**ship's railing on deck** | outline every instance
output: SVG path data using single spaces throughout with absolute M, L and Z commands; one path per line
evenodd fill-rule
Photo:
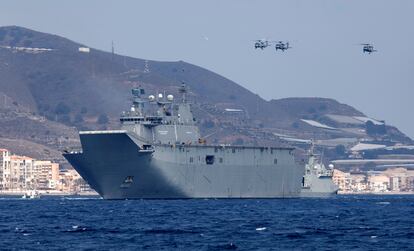
M 108 134 L 121 133 L 125 133 L 128 131 L 124 130 L 104 130 L 100 131 L 80 131 L 79 133 L 80 135 L 87 134 Z
M 294 147 L 287 147 L 267 146 L 248 146 L 228 145 L 218 145 L 200 144 L 194 143 L 168 144 L 162 143 L 160 144 L 155 144 L 158 145 L 167 146 L 171 147 L 182 148 L 189 147 L 210 148 L 214 148 L 218 150 L 221 149 L 253 149 L 262 151 L 275 150 L 289 150 L 291 155 L 295 149 Z
M 155 125 L 159 125 L 163 123 L 163 117 L 157 116 L 148 116 L 144 117 L 138 116 L 134 116 L 122 115 L 120 119 L 121 122 L 139 122 L 140 124 Z

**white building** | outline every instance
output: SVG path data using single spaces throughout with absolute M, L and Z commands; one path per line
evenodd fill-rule
M 78 50 L 79 52 L 86 53 L 90 53 L 90 48 L 86 47 L 79 47 Z
M 390 184 L 390 180 L 388 176 L 380 174 L 379 175 L 373 174 L 375 175 L 369 175 L 368 178 L 368 185 L 371 191 L 374 192 L 385 192 L 389 190 Z
M 36 160 L 34 163 L 36 186 L 37 189 L 55 189 L 57 184 L 59 181 L 59 164 L 55 163 L 53 163 L 50 161 L 44 161 Z
M 4 171 L 6 163 L 5 165 L 6 158 L 7 159 L 8 159 L 10 155 L 10 152 L 6 149 L 0 149 L 0 190 L 3 190 L 5 186 L 5 180 L 7 179 L 8 173 Z
M 398 177 L 392 176 L 394 177 L 390 177 L 390 190 L 393 191 L 399 191 L 400 189 L 399 182 L 400 184 L 400 178 Z
M 12 155 L 11 156 L 9 152 L 8 155 L 3 157 L 2 174 L 2 189 L 7 190 L 16 190 L 29 189 L 33 186 L 34 178 L 33 165 L 34 159 L 24 156 L 20 156 Z
M 23 156 L 11 155 L 9 151 L 5 149 L 0 149 L 0 190 L 20 191 L 34 189 L 55 189 L 59 181 L 59 164 L 48 161 L 39 161 L 29 157 Z

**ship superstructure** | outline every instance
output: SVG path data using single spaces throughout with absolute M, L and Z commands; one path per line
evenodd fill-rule
M 301 197 L 324 197 L 331 196 L 337 194 L 338 186 L 334 183 L 332 178 L 333 174 L 333 166 L 329 166 L 329 168 L 326 168 L 322 161 L 318 160 L 317 156 L 314 152 L 314 146 L 312 142 L 309 152 L 309 158 L 308 162 L 305 167 L 305 173 L 302 180 L 302 188 Z
M 133 101 L 130 110 L 122 113 L 120 120 L 122 130 L 90 131 L 79 131 L 82 150 L 76 151 L 67 151 L 64 156 L 87 182 L 105 199 L 171 198 L 273 198 L 296 197 L 300 195 L 303 168 L 294 161 L 293 148 L 208 145 L 201 136 L 192 114 L 191 107 L 186 98 L 187 89 L 184 84 L 179 90 L 183 98 L 176 103 L 172 95 L 157 94 L 146 97 L 143 88 L 132 89 Z M 145 109 L 145 105 L 155 109 Z

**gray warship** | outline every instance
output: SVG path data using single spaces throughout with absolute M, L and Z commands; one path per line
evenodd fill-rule
M 120 118 L 121 130 L 89 131 L 79 131 L 82 150 L 67 150 L 62 154 L 91 187 L 105 199 L 139 199 L 143 198 L 166 199 L 195 198 L 277 198 L 300 197 L 301 181 L 304 171 L 303 167 L 296 163 L 293 154 L 293 148 L 214 145 L 207 145 L 205 140 L 201 137 L 192 114 L 190 103 L 186 99 L 187 88 L 183 84 L 179 89 L 182 98 L 176 103 L 173 96 L 160 94 L 146 97 L 143 88 L 132 88 L 133 102 L 130 110 L 122 113 Z
M 327 169 L 324 164 L 320 160 L 319 162 L 317 156 L 314 152 L 314 146 L 312 142 L 309 152 L 309 158 L 308 162 L 305 167 L 305 173 L 302 180 L 302 186 L 301 197 L 328 197 L 337 194 L 339 188 L 333 181 L 332 177 L 333 175 L 333 166 L 329 166 Z

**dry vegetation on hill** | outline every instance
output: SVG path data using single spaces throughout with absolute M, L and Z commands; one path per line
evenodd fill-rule
M 83 45 L 58 36 L 34 31 L 19 27 L 0 27 L 0 100 L 4 97 L 5 102 L 0 102 L 0 138 L 5 142 L 10 142 L 4 138 L 33 143 L 38 155 L 46 149 L 53 152 L 65 145 L 69 146 L 78 144 L 76 130 L 118 128 L 118 116 L 122 110 L 128 109 L 130 89 L 141 84 L 150 94 L 163 89 L 178 97 L 178 86 L 184 81 L 190 88 L 189 98 L 194 104 L 194 110 L 203 134 L 208 136 L 208 140 L 215 143 L 280 144 L 274 134 L 282 132 L 291 136 L 311 138 L 320 138 L 351 137 L 352 133 L 341 131 L 332 131 L 322 130 L 308 125 L 300 119 L 323 121 L 326 114 L 364 116 L 360 111 L 331 99 L 311 98 L 292 98 L 267 101 L 232 81 L 203 68 L 184 62 L 159 62 L 133 58 L 91 49 L 90 53 L 79 52 L 78 48 Z M 394 137 L 404 141 L 411 141 L 395 128 L 390 128 L 390 140 Z M 235 108 L 244 110 L 239 114 L 225 113 L 225 108 Z M 51 51 L 36 51 L 32 48 L 47 48 Z M 24 47 L 29 49 L 18 49 L 14 47 Z

